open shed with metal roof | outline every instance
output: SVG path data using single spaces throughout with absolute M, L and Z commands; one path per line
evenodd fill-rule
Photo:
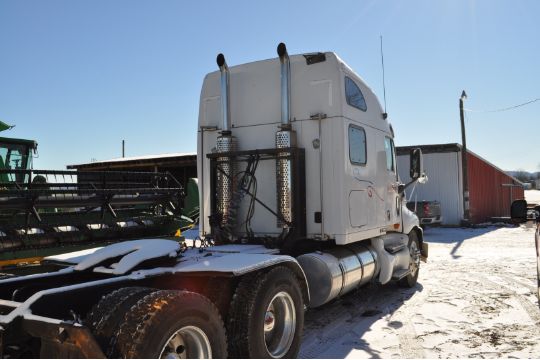
M 197 157 L 196 153 L 168 153 L 166 154 L 148 155 L 140 156 L 116 158 L 108 160 L 98 161 L 87 163 L 76 164 L 67 166 L 68 169 L 76 169 L 82 171 L 137 171 L 160 172 L 170 172 L 185 188 L 189 178 L 197 178 L 197 170 L 196 161 Z
M 425 200 L 429 201 L 436 200 L 441 203 L 442 223 L 446 225 L 459 225 L 464 218 L 462 162 L 462 146 L 458 143 L 406 146 L 396 148 L 399 175 L 402 182 L 410 181 L 409 172 L 409 153 L 412 148 L 421 148 L 423 155 L 423 163 L 424 171 L 430 180 L 425 184 L 418 184 L 407 190 L 408 200 Z M 474 224 L 492 221 L 502 217 L 509 217 L 510 203 L 516 199 L 524 198 L 523 184 L 515 178 L 507 174 L 495 165 L 471 151 L 467 151 L 470 221 Z

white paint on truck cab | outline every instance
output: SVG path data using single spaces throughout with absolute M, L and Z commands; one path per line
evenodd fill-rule
M 401 201 L 396 189 L 398 182 L 392 132 L 378 99 L 366 83 L 333 52 L 325 52 L 326 61 L 308 65 L 303 55 L 290 56 L 291 76 L 291 125 L 297 136 L 297 147 L 305 149 L 305 171 L 307 238 L 320 238 L 322 228 L 325 238 L 335 239 L 336 244 L 347 244 L 381 235 L 394 225 L 401 223 Z M 271 59 L 230 67 L 230 109 L 233 135 L 238 139 L 238 150 L 275 148 L 275 133 L 280 123 L 280 60 Z M 217 137 L 222 126 L 220 102 L 220 71 L 215 71 L 205 77 L 201 93 L 199 126 L 198 145 L 198 171 L 201 182 L 200 201 L 203 215 L 210 215 L 210 162 L 205 155 L 214 151 Z M 257 197 L 271 207 L 276 208 L 275 181 L 275 162 L 262 160 L 257 171 L 258 190 Z M 273 218 L 261 205 L 257 204 L 251 223 L 256 235 L 278 235 L 282 229 L 277 227 Z M 210 229 L 207 216 L 201 216 L 201 235 L 209 234 Z M 239 218 L 244 219 L 248 204 L 247 196 L 240 207 Z M 316 213 L 322 211 L 322 223 L 316 222 Z

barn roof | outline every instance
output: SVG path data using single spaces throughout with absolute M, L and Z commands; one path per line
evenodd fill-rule
M 77 169 L 81 170 L 123 167 L 127 165 L 133 166 L 142 165 L 142 166 L 147 165 L 192 165 L 196 164 L 196 153 L 167 153 L 165 154 L 147 155 L 128 157 L 108 159 L 109 160 L 96 161 L 88 163 L 75 164 L 66 166 L 69 169 Z
M 445 144 L 432 144 L 420 145 L 400 146 L 396 147 L 396 155 L 408 155 L 412 149 L 419 148 L 421 149 L 423 154 L 435 153 L 439 153 L 458 152 L 462 151 L 462 145 L 457 143 L 449 143 Z M 492 167 L 505 174 L 518 184 L 522 184 L 522 182 L 516 178 L 512 176 L 489 161 L 468 149 L 466 150 L 469 154 L 474 156 Z

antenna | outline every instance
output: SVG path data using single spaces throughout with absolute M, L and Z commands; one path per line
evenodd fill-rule
M 380 44 L 381 62 L 382 66 L 383 86 L 383 92 L 384 102 L 384 106 L 385 116 L 387 113 L 386 92 L 385 89 L 385 71 L 384 64 L 383 45 L 383 38 L 381 34 L 380 39 Z

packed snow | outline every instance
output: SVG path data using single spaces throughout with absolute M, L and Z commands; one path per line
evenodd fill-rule
M 526 198 L 527 203 L 532 204 L 540 204 L 540 190 L 526 190 L 524 191 L 525 195 L 525 200 Z
M 63 262 L 71 264 L 77 264 L 87 257 L 89 255 L 102 248 L 103 247 L 95 247 L 97 248 L 86 249 L 78 251 L 61 254 L 54 255 L 46 257 L 42 260 L 47 261 L 54 261 Z
M 446 358 L 465 357 L 496 358 L 501 357 L 536 358 L 540 356 L 540 312 L 536 295 L 536 257 L 534 245 L 534 227 L 524 225 L 520 227 L 452 228 L 427 228 L 425 238 L 430 247 L 430 255 L 427 263 L 422 263 L 418 284 L 414 289 L 403 289 L 396 285 L 374 286 L 360 289 L 318 309 L 307 311 L 302 348 L 299 356 L 303 358 Z
M 95 271 L 110 273 L 117 275 L 124 274 L 142 262 L 148 260 L 167 256 L 172 257 L 176 257 L 177 253 L 180 249 L 180 245 L 177 241 L 158 239 L 141 240 L 129 241 L 113 244 L 98 250 L 87 256 L 79 263 L 75 266 L 75 270 L 82 271 L 90 268 L 108 259 L 123 256 L 118 263 L 112 264 L 110 268 L 98 267 Z

